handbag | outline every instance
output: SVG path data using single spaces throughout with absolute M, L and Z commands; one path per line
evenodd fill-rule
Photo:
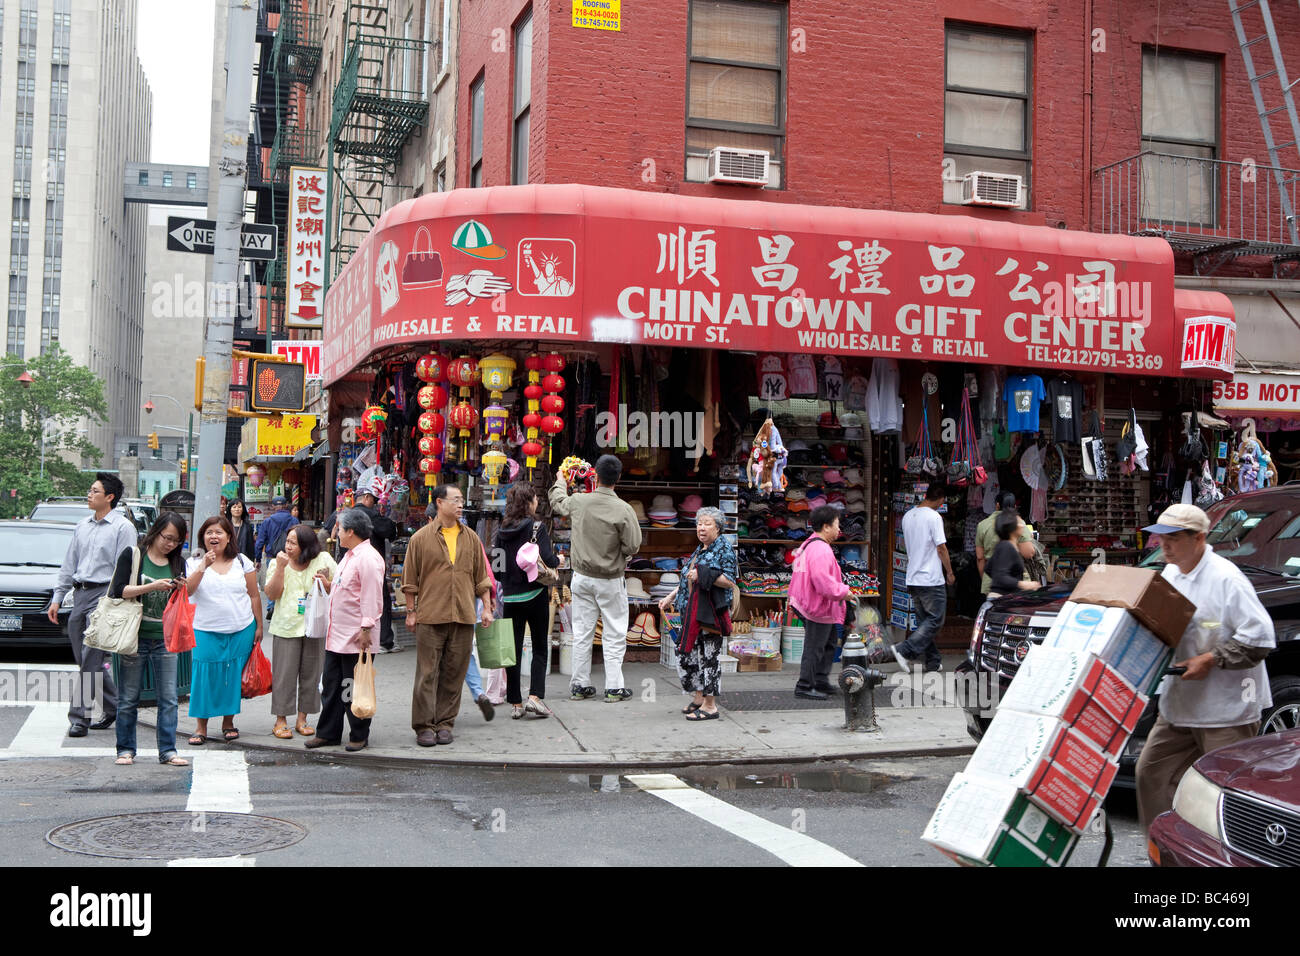
M 537 570 L 536 583 L 543 587 L 556 587 L 560 582 L 558 571 L 548 566 L 541 560 L 540 555 L 537 564 Z M 536 545 L 539 532 L 541 528 L 541 522 L 534 521 L 531 542 Z
M 971 412 L 969 390 L 963 388 L 962 399 L 962 412 L 959 422 L 957 440 L 954 444 L 953 455 L 947 470 L 951 483 L 959 487 L 965 486 L 968 481 L 980 486 L 987 481 L 987 474 L 982 465 L 982 460 L 974 434 L 973 417 Z
M 508 619 L 494 619 L 492 623 L 486 627 L 480 624 L 475 625 L 475 639 L 477 644 L 479 665 L 483 669 L 491 669 L 515 666 L 516 661 L 513 622 Z
M 1185 424 L 1184 433 L 1186 439 L 1178 452 L 1181 457 L 1190 461 L 1194 462 L 1207 458 L 1204 443 L 1201 437 L 1197 413 L 1194 411 L 1187 414 L 1187 420 Z
M 377 699 L 375 685 L 375 672 L 373 656 L 369 648 L 365 647 L 361 651 L 354 669 L 350 709 L 353 715 L 359 719 L 371 719 L 376 711 Z
M 404 259 L 401 279 L 403 287 L 416 288 L 443 285 L 443 266 L 440 254 L 434 250 L 430 234 L 426 227 L 421 226 L 417 231 L 411 250 Z
M 106 595 L 101 597 L 95 609 L 88 617 L 83 636 L 84 645 L 105 652 L 129 656 L 137 654 L 139 629 L 142 619 L 143 607 L 139 599 L 113 598 Z M 128 580 L 134 582 L 139 575 L 141 556 L 140 547 L 132 547 L 132 570 Z
M 1215 481 L 1210 471 L 1208 460 L 1202 462 L 1202 472 L 1195 484 L 1195 493 L 1194 504 L 1203 510 L 1207 510 L 1216 503 L 1222 500 L 1224 496 Z
M 1094 408 L 1089 419 L 1089 434 L 1083 440 L 1081 451 L 1086 460 L 1090 460 L 1092 464 L 1092 469 L 1085 468 L 1085 473 L 1089 478 L 1105 482 L 1108 476 L 1108 462 L 1105 447 L 1104 434 L 1098 413 Z
M 329 615 L 328 610 L 329 597 L 322 583 L 317 579 L 313 578 L 313 584 L 311 592 L 307 595 L 305 610 L 305 636 L 309 638 L 323 638 L 327 636 Z
M 1131 408 L 1128 418 L 1122 429 L 1121 434 L 1116 446 L 1116 455 L 1118 463 L 1123 464 L 1136 453 L 1137 446 L 1136 433 L 1136 412 Z M 1199 434 L 1197 439 L 1199 443 Z
M 168 652 L 179 653 L 193 649 L 196 645 L 193 627 L 194 608 L 184 588 L 177 588 L 167 602 L 162 618 L 165 646 Z

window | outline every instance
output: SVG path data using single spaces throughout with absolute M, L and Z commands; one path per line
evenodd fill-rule
M 424 0 L 424 8 L 422 13 L 423 31 L 423 46 L 421 69 L 421 83 L 425 99 L 427 99 L 430 92 L 431 82 L 429 67 L 433 17 L 431 12 L 437 0 Z
M 187 189 L 193 190 L 197 188 L 197 174 L 193 172 L 186 173 L 187 183 Z
M 446 165 L 445 161 L 438 165 L 435 178 L 437 192 L 445 192 L 447 188 L 446 183 Z
M 471 114 L 471 148 L 470 187 L 482 187 L 482 163 L 484 104 L 484 76 L 480 75 L 470 87 Z
M 532 13 L 531 7 L 514 31 L 514 111 L 512 145 L 512 183 L 517 184 L 526 184 L 528 179 L 531 85 L 532 41 Z
M 162 175 L 162 185 L 165 187 L 171 187 L 173 183 L 172 171 L 165 171 Z
M 440 72 L 446 72 L 449 67 L 449 59 L 451 43 L 450 33 L 451 25 L 451 12 L 452 0 L 443 0 L 443 13 L 440 43 L 441 52 L 440 65 Z
M 1020 175 L 1024 180 L 1021 209 L 1028 206 L 1031 165 L 1030 83 L 1031 45 L 1028 36 L 950 24 L 946 31 L 945 70 L 945 111 L 944 202 L 960 202 L 962 178 L 973 171 Z
M 706 181 L 708 156 L 714 146 L 767 150 L 771 155 L 769 186 L 779 189 L 783 184 L 783 154 L 785 130 L 785 106 L 786 4 L 751 0 L 693 0 L 690 11 L 686 141 L 686 180 Z
M 1217 59 L 1146 49 L 1143 54 L 1142 149 L 1162 155 L 1144 158 L 1142 166 L 1142 217 L 1182 224 L 1213 226 L 1216 218 L 1215 165 L 1218 149 L 1218 83 L 1219 67 Z
M 139 171 L 138 178 L 138 185 L 143 186 L 149 186 L 149 172 L 143 169 Z
M 139 457 L 139 447 L 138 443 L 133 442 L 128 444 L 128 449 L 127 453 L 129 457 Z

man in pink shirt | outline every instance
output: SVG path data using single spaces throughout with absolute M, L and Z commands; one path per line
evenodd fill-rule
M 372 530 L 369 516 L 359 508 L 341 512 L 337 520 L 338 540 L 345 552 L 332 583 L 323 573 L 317 575 L 330 595 L 329 616 L 322 681 L 322 709 L 317 724 L 317 735 L 304 744 L 309 749 L 340 745 L 345 711 L 349 727 L 349 741 L 345 749 L 351 752 L 360 751 L 367 746 L 371 720 L 355 718 L 343 694 L 343 681 L 352 676 L 362 649 L 368 647 L 373 653 L 378 647 L 377 625 L 382 615 L 384 559 L 370 542 Z
M 837 558 L 829 544 L 840 536 L 839 510 L 831 505 L 821 505 L 810 512 L 809 523 L 814 533 L 795 553 L 788 601 L 805 621 L 805 639 L 795 697 L 823 701 L 834 691 L 829 676 L 832 668 L 836 641 L 836 625 L 844 623 L 845 601 L 851 591 L 843 581 Z

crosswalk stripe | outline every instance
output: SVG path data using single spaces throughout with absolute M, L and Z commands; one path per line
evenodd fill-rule
M 691 787 L 675 775 L 667 774 L 626 775 L 626 779 L 641 789 L 738 837 L 770 853 L 792 866 L 822 866 L 857 867 L 863 865 L 837 850 L 808 836 L 733 806 L 717 798 Z
M 248 765 L 242 752 L 195 753 L 192 760 L 193 771 L 190 793 L 186 808 L 189 812 L 212 812 L 251 813 L 252 808 L 249 790 Z

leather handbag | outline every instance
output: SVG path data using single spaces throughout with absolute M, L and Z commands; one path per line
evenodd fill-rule
M 443 266 L 440 254 L 434 250 L 430 234 L 426 227 L 421 226 L 417 231 L 411 250 L 404 259 L 401 281 L 404 288 L 417 288 L 441 285 L 443 281 Z
M 105 652 L 129 656 L 137 654 L 138 635 L 143 613 L 143 607 L 139 599 L 113 598 L 106 595 L 101 597 L 95 609 L 88 617 L 83 636 L 84 645 Z M 128 581 L 135 582 L 139 574 L 141 555 L 139 547 L 132 547 L 132 569 Z

